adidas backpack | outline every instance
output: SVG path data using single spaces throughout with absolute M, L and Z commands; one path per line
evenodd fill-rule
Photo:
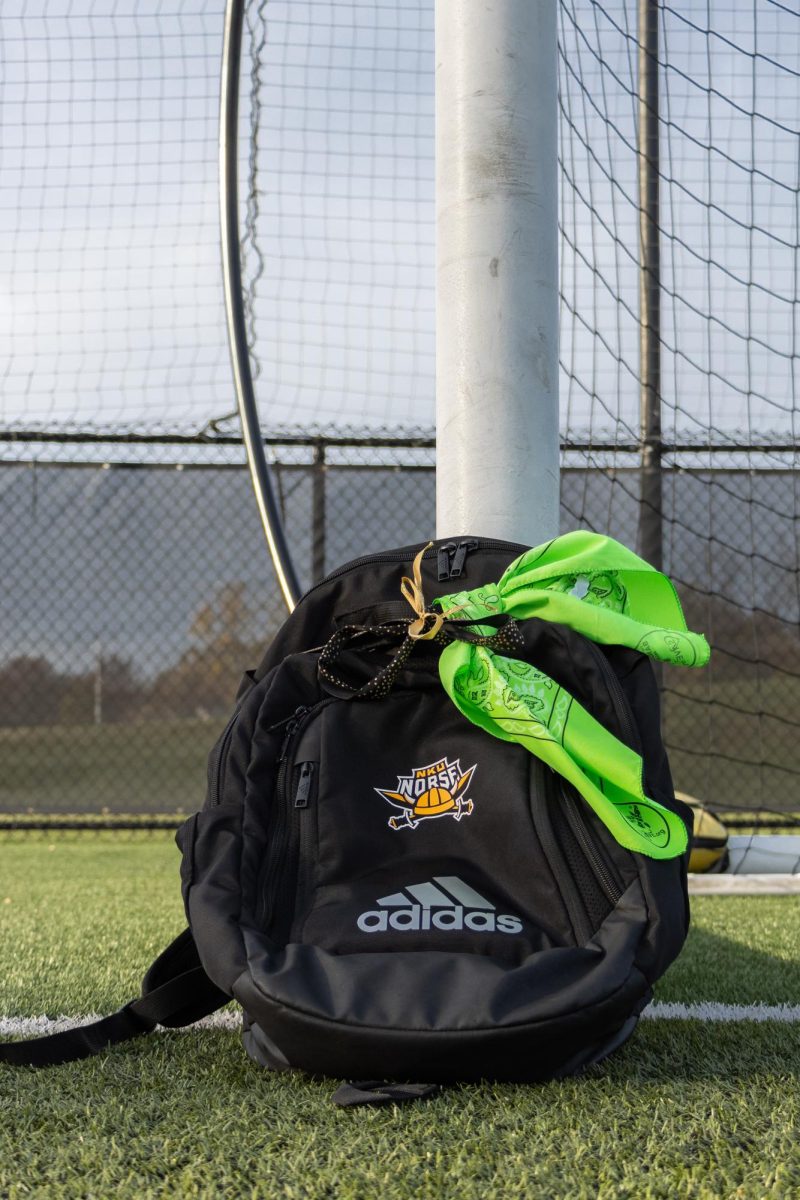
M 476 537 L 371 555 L 345 565 L 309 591 L 278 632 L 259 667 L 243 677 L 234 713 L 209 757 L 206 804 L 179 829 L 182 891 L 189 925 L 146 974 L 141 997 L 100 1022 L 44 1038 L 0 1045 L 0 1060 L 41 1066 L 80 1058 L 155 1027 L 187 1025 L 235 998 L 243 1010 L 243 1045 L 261 1066 L 371 1082 L 340 1088 L 341 1104 L 408 1098 L 447 1081 L 537 1081 L 572 1073 L 604 1058 L 630 1036 L 658 978 L 679 952 L 688 928 L 687 851 L 657 857 L 622 844 L 571 778 L 516 737 L 538 714 L 492 728 L 481 673 L 488 661 L 546 681 L 615 746 L 639 763 L 646 803 L 627 804 L 627 823 L 646 829 L 648 803 L 678 827 L 685 846 L 692 815 L 675 797 L 660 731 L 658 686 L 647 653 L 659 657 L 652 629 L 640 649 L 577 630 L 589 608 L 575 569 L 544 581 L 545 601 L 562 605 L 569 618 L 500 614 L 469 607 L 476 596 L 491 599 L 510 564 L 526 560 L 526 547 Z M 452 647 L 478 663 L 469 695 L 486 706 L 482 726 L 443 686 L 442 662 Z M 424 602 L 458 592 L 447 615 Z M 506 675 L 501 694 L 511 704 L 514 677 Z M 603 791 L 603 780 L 584 762 L 583 773 Z M 673 630 L 670 655 L 688 636 Z M 609 574 L 587 571 L 589 585 Z M 571 546 L 570 534 L 547 547 Z

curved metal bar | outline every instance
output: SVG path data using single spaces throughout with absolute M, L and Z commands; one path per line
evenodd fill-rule
M 260 518 L 280 588 L 290 612 L 297 603 L 301 590 L 286 539 L 265 453 L 259 424 L 248 349 L 242 289 L 238 211 L 238 106 L 242 37 L 245 0 L 226 0 L 221 79 L 219 142 L 220 211 L 223 278 L 228 334 L 235 389 L 247 459 Z

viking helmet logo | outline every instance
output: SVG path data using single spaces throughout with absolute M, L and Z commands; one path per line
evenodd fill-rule
M 392 805 L 401 810 L 402 815 L 389 817 L 388 824 L 393 829 L 416 828 L 420 821 L 436 817 L 451 816 L 458 821 L 472 813 L 474 807 L 473 802 L 466 794 L 476 769 L 476 764 L 462 772 L 459 759 L 452 762 L 445 758 L 425 766 L 413 768 L 410 774 L 397 776 L 397 790 L 373 789 Z

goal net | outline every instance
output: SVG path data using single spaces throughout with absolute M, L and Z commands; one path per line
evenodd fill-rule
M 177 784 L 202 756 L 181 741 L 182 722 L 221 719 L 234 681 L 221 665 L 249 651 L 281 617 L 281 607 L 242 480 L 219 273 L 216 128 L 223 7 L 221 0 L 140 3 L 133 14 L 79 0 L 23 0 L 2 10 L 5 134 L 4 203 L 12 234 L 0 249 L 8 285 L 0 485 L 14 515 L 7 553 L 17 616 L 0 664 L 21 689 L 0 730 L 16 756 L 20 731 L 44 728 L 70 752 L 69 724 L 121 726 L 175 721 L 175 749 L 164 750 L 160 808 L 192 802 Z M 678 787 L 748 828 L 788 833 L 800 823 L 800 670 L 796 438 L 800 224 L 797 97 L 800 84 L 800 20 L 789 6 L 762 0 L 746 6 L 709 0 L 704 6 L 659 5 L 662 545 L 665 569 L 677 583 L 691 627 L 708 633 L 713 663 L 704 673 L 664 672 L 665 731 Z M 244 295 L 255 388 L 289 534 L 304 582 L 360 552 L 428 537 L 434 523 L 434 8 L 432 0 L 250 0 L 246 13 L 239 144 Z M 600 529 L 635 547 L 641 508 L 637 5 L 631 0 L 562 0 L 559 6 L 562 527 Z M 46 788 L 15 784 L 5 810 L 52 805 L 64 777 L 62 755 Z M 74 784 L 70 807 L 97 807 L 102 787 Z M 148 807 L 132 764 L 124 808 Z M 118 751 L 139 762 L 143 745 L 120 736 Z M 144 627 L 154 619 L 167 631 L 158 645 Z M 38 584 L 44 562 L 50 590 L 45 604 Z M 196 692 L 215 662 L 214 688 Z
M 704 673 L 665 671 L 665 727 L 678 786 L 726 813 L 732 823 L 795 824 L 800 802 L 796 740 L 800 694 L 797 442 L 799 181 L 797 148 L 800 51 L 798 16 L 785 5 L 763 2 L 744 6 L 712 0 L 703 6 L 659 5 L 661 396 L 664 566 L 679 587 L 691 628 L 704 628 L 714 649 L 710 668 Z M 568 520 L 613 529 L 629 542 L 635 535 L 638 512 L 639 379 L 638 334 L 637 52 L 636 5 L 608 3 L 561 4 L 562 398 L 564 441 L 586 445 L 580 487 L 564 484 Z
M 732 825 L 793 828 L 800 812 L 800 761 L 795 750 L 800 708 L 800 671 L 796 441 L 800 227 L 797 100 L 800 66 L 800 24 L 790 8 L 763 0 L 749 7 L 709 0 L 701 12 L 670 4 L 659 5 L 662 514 L 663 566 L 678 584 L 691 627 L 706 630 L 715 650 L 709 671 L 664 672 L 665 728 L 678 787 L 726 814 Z M 323 429 L 359 421 L 361 428 L 431 427 L 433 418 L 433 5 L 279 4 L 250 8 L 251 96 L 247 253 L 252 342 L 265 425 L 301 418 Z M 638 85 L 636 5 L 627 0 L 563 0 L 559 7 L 562 494 L 562 527 L 589 526 L 636 545 L 641 506 Z

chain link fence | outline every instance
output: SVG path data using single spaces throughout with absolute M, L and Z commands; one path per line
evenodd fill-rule
M 0 468 L 4 578 L 0 681 L 1 814 L 172 814 L 195 809 L 203 799 L 206 756 L 229 712 L 242 670 L 253 665 L 286 615 L 261 533 L 240 445 L 181 447 L 159 443 L 138 451 L 135 464 L 109 448 L 69 443 L 47 457 L 18 450 Z M 800 708 L 800 596 L 797 573 L 797 477 L 790 470 L 745 471 L 715 468 L 665 471 L 665 569 L 676 579 L 690 627 L 706 632 L 713 646 L 712 667 L 702 672 L 667 670 L 664 677 L 665 730 L 677 786 L 722 810 L 791 812 L 800 809 L 800 756 L 796 750 Z M 428 539 L 434 530 L 434 453 L 432 438 L 420 436 L 364 442 L 318 439 L 311 444 L 273 443 L 271 450 L 288 535 L 304 585 L 358 555 Z M 639 499 L 636 466 L 599 466 L 568 452 L 562 479 L 562 529 L 589 526 L 636 545 Z

